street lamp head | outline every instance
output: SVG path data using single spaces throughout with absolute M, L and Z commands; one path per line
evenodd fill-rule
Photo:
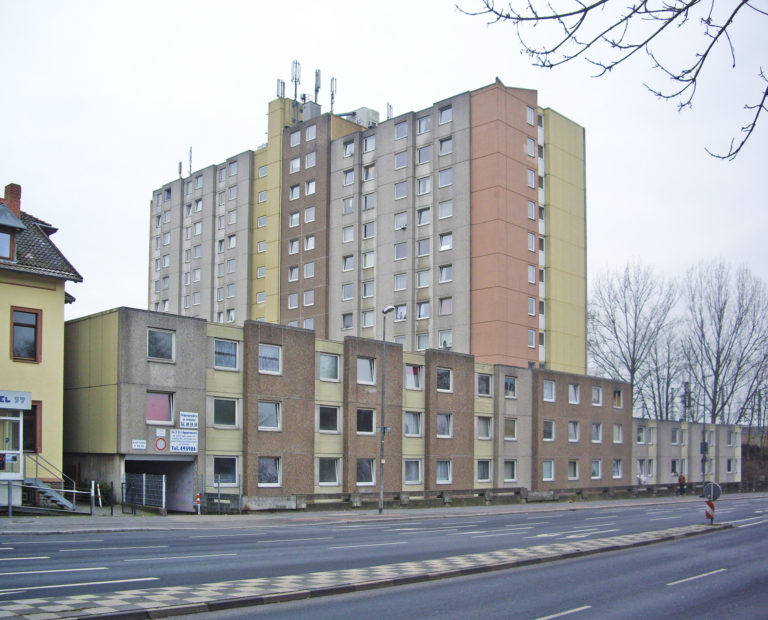
M 387 314 L 395 310 L 395 307 L 392 305 L 388 305 L 382 309 L 382 314 L 386 315 Z

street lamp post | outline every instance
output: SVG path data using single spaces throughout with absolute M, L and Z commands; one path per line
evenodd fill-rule
M 380 447 L 379 470 L 379 497 L 378 512 L 380 515 L 383 511 L 384 483 L 384 466 L 385 462 L 384 455 L 384 446 L 385 436 L 387 428 L 385 424 L 385 399 L 386 377 L 386 315 L 396 309 L 391 305 L 382 308 L 383 320 L 383 337 L 382 375 L 381 398 L 380 427 Z

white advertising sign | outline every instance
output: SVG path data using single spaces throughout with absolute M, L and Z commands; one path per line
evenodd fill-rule
M 170 452 L 193 453 L 197 453 L 198 449 L 198 434 L 196 430 L 178 429 L 170 429 Z
M 198 429 L 198 412 L 187 412 L 181 411 L 179 414 L 179 427 L 183 429 Z
M 26 392 L 6 390 L 0 390 L 0 409 L 25 410 L 30 410 L 32 407 L 31 396 L 31 392 Z

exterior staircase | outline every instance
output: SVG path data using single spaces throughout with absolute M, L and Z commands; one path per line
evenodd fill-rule
M 39 494 L 51 502 L 54 503 L 63 509 L 74 511 L 76 507 L 59 492 L 38 478 L 24 478 L 24 485 L 30 487 L 34 487 Z

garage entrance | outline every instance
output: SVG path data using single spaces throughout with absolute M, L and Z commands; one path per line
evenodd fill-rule
M 194 487 L 196 471 L 196 456 L 159 456 L 125 455 L 125 474 L 143 474 L 166 475 L 166 507 L 168 511 L 185 512 L 194 512 Z

